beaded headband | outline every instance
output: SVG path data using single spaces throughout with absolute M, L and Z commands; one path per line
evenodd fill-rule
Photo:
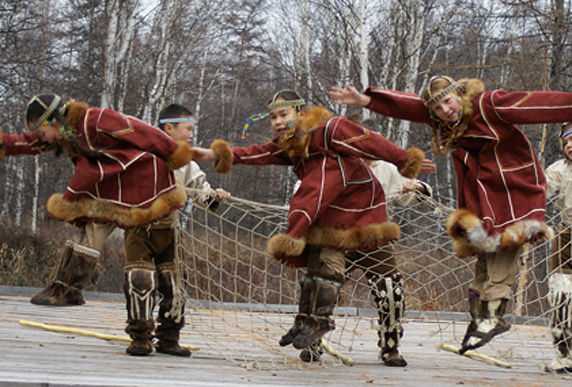
M 563 139 L 569 135 L 572 134 L 572 124 L 571 122 L 567 122 L 562 124 L 562 128 L 561 130 L 562 132 L 560 136 Z
M 165 118 L 163 119 L 159 119 L 159 124 L 176 123 L 181 123 L 185 122 L 192 123 L 196 123 L 197 121 L 196 119 L 192 118 Z
M 270 104 L 267 105 L 267 110 L 269 111 L 275 108 L 280 107 L 292 107 L 299 111 L 301 107 L 305 106 L 306 104 L 304 99 L 293 100 L 283 101 L 275 101 L 275 100 L 281 92 L 277 92 L 273 97 Z M 258 113 L 248 117 L 245 121 L 242 133 L 242 139 L 244 139 L 246 135 L 246 130 L 255 122 L 269 117 L 269 113 Z M 289 130 L 290 128 L 290 124 L 289 122 Z
M 429 96 L 428 100 L 424 101 L 424 105 L 430 109 L 440 101 L 446 96 L 452 93 L 455 93 L 459 86 L 454 80 L 448 77 L 444 76 L 433 76 L 429 81 L 426 90 Z M 440 78 L 444 79 L 450 82 L 451 84 L 437 94 L 433 96 L 431 93 L 431 86 L 434 81 Z
M 28 104 L 29 107 L 33 102 L 36 102 L 45 109 L 46 109 L 44 113 L 29 127 L 30 131 L 34 131 L 42 125 L 46 125 L 50 123 L 46 119 L 51 116 L 55 111 L 61 101 L 61 97 L 55 95 L 53 100 L 49 106 L 48 106 L 40 99 L 36 96 L 33 97 Z

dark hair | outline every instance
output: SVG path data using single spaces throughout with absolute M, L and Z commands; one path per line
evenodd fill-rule
M 53 94 L 42 94 L 34 97 L 28 105 L 27 110 L 26 118 L 28 123 L 35 123 L 45 113 L 47 109 L 41 103 L 42 103 L 46 106 L 50 106 L 55 99 L 60 96 Z M 55 118 L 61 121 L 61 108 L 65 105 L 64 101 L 60 97 L 60 100 L 58 104 L 52 113 L 48 117 L 44 118 L 49 121 Z
M 190 116 L 194 116 L 193 115 L 192 111 L 185 107 L 181 105 L 177 104 L 170 104 L 161 110 L 158 118 L 159 122 L 158 127 L 164 131 L 165 125 L 160 122 L 163 119 L 178 118 Z

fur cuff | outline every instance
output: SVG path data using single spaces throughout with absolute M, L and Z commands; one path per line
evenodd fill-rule
M 122 228 L 129 228 L 143 226 L 165 217 L 175 210 L 183 207 L 187 198 L 185 190 L 182 186 L 177 185 L 177 187 L 161 195 L 147 208 L 131 208 L 121 207 L 101 199 L 96 200 L 84 198 L 74 201 L 70 201 L 63 199 L 63 194 L 53 194 L 49 199 L 47 203 L 47 208 L 49 215 L 56 219 L 73 224 L 80 224 L 87 221 L 102 221 L 117 225 Z
M 269 241 L 267 247 L 267 253 L 273 258 L 288 266 L 297 267 L 305 266 L 305 258 L 303 255 L 306 244 L 306 242 L 302 239 L 293 238 L 284 234 L 275 234 Z
M 230 147 L 227 142 L 221 139 L 217 139 L 211 143 L 210 148 L 219 157 L 219 161 L 213 162 L 213 167 L 216 172 L 220 174 L 227 174 L 231 171 L 233 163 L 234 155 Z
M 190 161 L 194 159 L 195 153 L 188 143 L 184 141 L 177 141 L 179 147 L 169 158 L 167 162 L 167 167 L 168 165 L 169 170 L 175 170 L 182 167 L 182 166 L 187 165 Z
M 424 152 L 418 148 L 412 147 L 408 149 L 409 156 L 405 166 L 400 170 L 400 174 L 405 177 L 410 178 L 416 178 L 420 171 L 422 166 L 422 161 L 424 160 L 425 156 Z

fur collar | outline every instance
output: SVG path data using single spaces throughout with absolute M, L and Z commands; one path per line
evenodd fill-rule
M 459 90 L 461 94 L 461 102 L 463 106 L 463 116 L 459 131 L 459 135 L 464 134 L 467 130 L 469 121 L 473 115 L 474 111 L 473 106 L 473 102 L 478 95 L 482 93 L 485 89 L 484 84 L 481 80 L 476 78 L 471 79 L 463 78 L 456 82 L 459 84 Z
M 306 113 L 296 127 L 294 136 L 280 143 L 280 145 L 290 158 L 296 156 L 303 158 L 309 157 L 308 148 L 312 133 L 320 126 L 323 121 L 333 117 L 334 113 L 323 107 L 317 106 L 306 110 Z
M 68 125 L 73 128 L 77 128 L 80 124 L 81 118 L 87 109 L 89 105 L 83 102 L 72 102 L 65 116 L 65 120 Z

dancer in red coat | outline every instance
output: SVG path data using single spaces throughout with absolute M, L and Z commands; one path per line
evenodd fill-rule
M 52 217 L 82 227 L 80 242 L 67 241 L 56 279 L 41 292 L 31 299 L 34 304 L 59 306 L 84 304 L 84 300 L 81 292 L 96 265 L 106 237 L 117 227 L 128 228 L 146 225 L 164 217 L 185 204 L 186 196 L 184 188 L 176 185 L 172 170 L 185 165 L 192 159 L 192 150 L 186 142 L 177 143 L 160 129 L 150 126 L 135 118 L 107 109 L 92 107 L 80 102 L 65 102 L 59 95 L 48 94 L 36 96 L 29 102 L 27 112 L 28 134 L 1 134 L 0 158 L 21 155 L 35 155 L 55 150 L 56 155 L 66 152 L 76 169 L 63 194 L 55 193 L 48 199 L 47 210 Z
M 416 148 L 404 150 L 380 135 L 373 133 L 344 117 L 336 117 L 328 110 L 319 106 L 306 109 L 304 100 L 295 92 L 286 90 L 275 94 L 268 104 L 268 115 L 276 136 L 265 144 L 232 148 L 233 159 L 220 158 L 223 143 L 214 142 L 211 150 L 195 148 L 197 160 L 215 160 L 216 166 L 227 171 L 232 164 L 268 165 L 292 166 L 301 183 L 291 201 L 286 232 L 272 236 L 267 247 L 269 255 L 290 266 L 305 267 L 307 271 L 301 284 L 299 311 L 293 326 L 280 342 L 281 346 L 292 344 L 301 351 L 301 359 L 308 362 L 318 360 L 321 353 L 320 345 L 322 336 L 336 326 L 331 318 L 345 274 L 347 266 L 364 268 L 377 304 L 380 318 L 380 344 L 383 362 L 390 366 L 403 366 L 407 364 L 397 350 L 403 332 L 401 321 L 403 310 L 401 279 L 389 244 L 400 238 L 400 230 L 397 224 L 388 221 L 385 210 L 385 197 L 382 187 L 368 166 L 367 160 L 385 160 L 396 165 L 403 176 L 414 177 L 420 172 L 433 172 L 435 167 L 430 160 L 425 159 L 422 151 Z
M 572 93 L 541 91 L 508 92 L 501 90 L 485 91 L 483 83 L 477 79 L 464 79 L 457 82 L 448 77 L 441 76 L 430 79 L 421 97 L 415 94 L 369 87 L 363 95 L 347 84 L 344 88 L 332 87 L 330 96 L 335 103 L 360 105 L 386 116 L 426 124 L 433 128 L 433 151 L 441 157 L 451 153 L 457 174 L 458 208 L 447 220 L 447 230 L 453 241 L 453 246 L 458 256 L 464 257 L 476 254 L 475 278 L 469 292 L 470 311 L 472 319 L 461 346 L 461 353 L 486 344 L 495 336 L 510 329 L 510 325 L 503 318 L 518 271 L 517 261 L 524 243 L 550 238 L 553 232 L 545 223 L 546 182 L 532 145 L 518 128 L 518 124 L 552 123 L 570 120 L 572 116 Z

